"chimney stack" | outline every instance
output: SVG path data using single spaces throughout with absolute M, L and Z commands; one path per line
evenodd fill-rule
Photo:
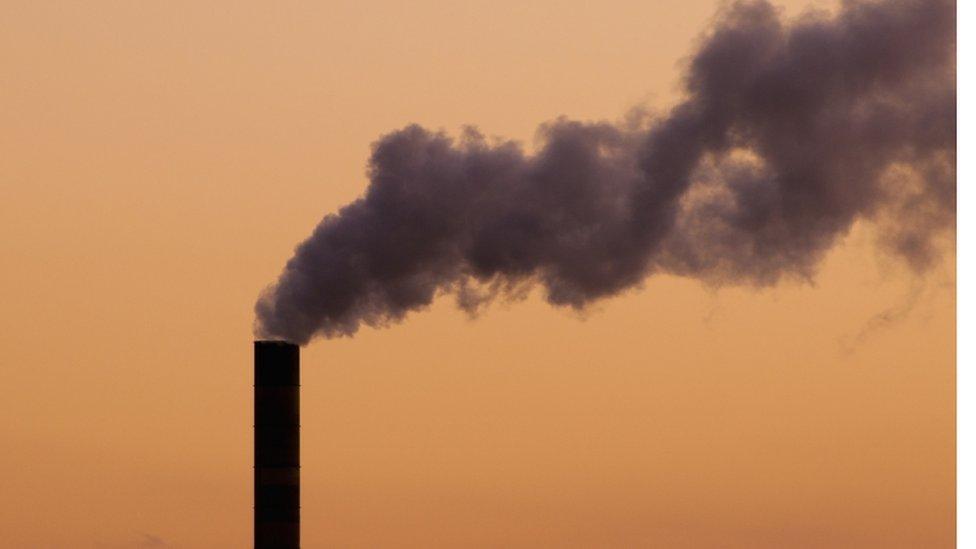
M 300 469 L 299 346 L 285 341 L 254 341 L 254 348 L 254 545 L 255 549 L 298 549 L 300 545 Z

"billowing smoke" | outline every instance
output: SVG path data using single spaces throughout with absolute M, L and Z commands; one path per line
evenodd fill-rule
M 455 294 L 460 307 L 473 312 L 496 297 L 519 297 L 539 285 L 550 303 L 576 308 L 636 286 L 657 272 L 694 277 L 711 284 L 773 284 L 784 277 L 810 278 L 824 254 L 861 219 L 879 226 L 883 244 L 921 272 L 938 259 L 940 238 L 952 235 L 955 218 L 955 4 L 950 0 L 847 1 L 834 15 L 809 13 L 788 24 L 768 2 L 761 1 L 736 2 L 724 9 L 688 64 L 683 101 L 664 114 L 632 117 L 625 123 L 588 123 L 559 119 L 540 127 L 538 151 L 529 155 L 517 143 L 489 140 L 470 127 L 457 139 L 413 125 L 383 136 L 375 143 L 369 165 L 370 184 L 363 197 L 324 218 L 309 238 L 299 245 L 276 284 L 264 291 L 256 306 L 258 335 L 306 344 L 313 336 L 351 335 L 362 325 L 386 325 L 427 306 L 440 294 Z

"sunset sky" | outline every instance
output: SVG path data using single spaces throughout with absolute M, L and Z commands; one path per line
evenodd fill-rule
M 211 2 L 7 2 L 0 5 L 0 216 L 3 304 L 0 320 L 0 441 L 0 546 L 17 548 L 248 547 L 252 536 L 252 331 L 255 300 L 321 218 L 362 194 L 370 146 L 380 135 L 412 123 L 457 134 L 465 124 L 520 141 L 531 151 L 537 125 L 562 115 L 584 120 L 619 119 L 637 105 L 662 110 L 679 99 L 682 67 L 717 10 L 715 0 L 525 2 L 521 1 L 266 3 L 222 0 Z M 304 547 L 935 548 L 955 546 L 955 280 L 951 241 L 942 261 L 922 278 L 876 247 L 877 229 L 860 223 L 827 257 L 814 281 L 788 280 L 774 288 L 706 287 L 697 281 L 661 275 L 584 313 L 552 308 L 535 292 L 526 301 L 494 304 L 476 320 L 456 310 L 450 297 L 388 329 L 363 329 L 354 339 L 316 340 L 302 350 L 302 534 Z M 788 15 L 834 3 L 797 0 L 781 3 Z

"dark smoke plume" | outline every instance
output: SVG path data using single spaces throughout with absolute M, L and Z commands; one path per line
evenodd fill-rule
M 426 307 L 441 293 L 454 294 L 462 308 L 474 312 L 495 297 L 519 297 L 538 284 L 551 304 L 582 308 L 593 301 L 636 286 L 656 272 L 694 277 L 711 284 L 773 284 L 785 276 L 810 278 L 826 252 L 861 219 L 881 227 L 882 243 L 920 272 L 938 259 L 939 237 L 952 234 L 955 217 L 955 4 L 949 0 L 847 1 L 835 15 L 809 13 L 787 24 L 768 2 L 736 2 L 723 10 L 691 59 L 684 80 L 684 100 L 664 114 L 622 124 L 577 122 L 562 118 L 541 126 L 538 152 L 528 155 L 517 143 L 490 141 L 471 128 L 457 139 L 413 125 L 386 135 L 375 143 L 369 165 L 370 184 L 363 197 L 324 218 L 310 238 L 300 244 L 276 284 L 265 291 L 256 305 L 258 335 L 306 343 L 314 336 L 352 335 L 361 324 L 385 325 Z

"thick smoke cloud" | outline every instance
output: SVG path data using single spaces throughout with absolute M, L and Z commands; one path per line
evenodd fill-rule
M 689 63 L 683 101 L 662 115 L 641 117 L 624 124 L 585 123 L 562 119 L 541 126 L 539 151 L 528 155 L 517 143 L 491 141 L 469 128 L 457 139 L 413 125 L 384 136 L 375 144 L 369 166 L 370 184 L 363 197 L 323 219 L 310 238 L 300 244 L 276 284 L 264 291 L 256 306 L 258 336 L 306 343 L 314 336 L 352 335 L 361 326 L 390 324 L 430 304 L 439 293 L 455 294 L 460 307 L 473 312 L 497 296 L 518 297 L 538 285 L 552 304 L 578 308 L 636 285 L 657 272 L 693 277 L 711 284 L 773 284 L 785 276 L 811 277 L 824 254 L 861 219 L 881 226 L 882 243 L 920 272 L 938 259 L 939 237 L 952 233 L 955 217 L 955 5 L 949 0 L 848 1 L 834 14 L 808 14 L 787 24 L 768 2 L 735 2 L 722 12 Z

